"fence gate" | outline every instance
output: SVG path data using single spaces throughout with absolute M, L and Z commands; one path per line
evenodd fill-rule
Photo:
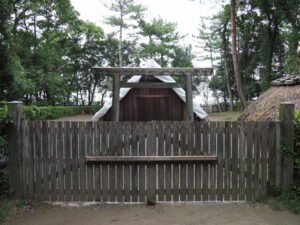
M 113 202 L 135 202 L 158 201 L 169 202 L 176 201 L 235 201 L 254 200 L 265 194 L 269 183 L 276 184 L 276 163 L 278 162 L 279 136 L 279 122 L 151 122 L 147 123 L 125 122 L 105 122 L 93 123 L 89 122 L 31 121 L 22 121 L 18 144 L 20 151 L 11 154 L 11 164 L 10 171 L 16 178 L 11 184 L 17 196 L 33 199 L 51 201 L 90 201 Z

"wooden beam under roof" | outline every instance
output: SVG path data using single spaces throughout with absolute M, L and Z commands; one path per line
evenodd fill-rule
M 165 76 L 169 75 L 176 76 L 184 76 L 188 75 L 193 76 L 208 76 L 212 75 L 214 69 L 210 68 L 193 68 L 187 67 L 165 68 L 145 68 L 131 67 L 133 68 L 125 67 L 94 67 L 90 70 L 96 75 L 104 76 L 129 75 L 131 76 L 134 75 L 152 76 L 156 75 Z

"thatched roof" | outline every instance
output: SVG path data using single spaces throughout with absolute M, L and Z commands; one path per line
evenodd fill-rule
M 283 77 L 272 82 L 272 87 L 264 93 L 255 101 L 249 105 L 247 107 L 237 120 L 244 121 L 249 121 L 270 120 L 278 120 L 278 110 L 280 102 L 290 102 L 294 103 L 297 110 L 300 110 L 300 75 L 295 76 Z

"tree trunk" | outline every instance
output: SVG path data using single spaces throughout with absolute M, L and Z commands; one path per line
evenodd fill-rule
M 227 26 L 229 18 L 228 18 L 224 24 L 224 28 L 222 34 L 222 40 L 223 50 L 224 66 L 226 78 L 226 84 L 228 93 L 229 101 L 230 111 L 233 111 L 233 97 L 230 84 L 230 79 L 229 74 L 227 61 L 228 55 L 227 41 L 226 36 Z
M 232 52 L 232 57 L 233 61 L 235 78 L 237 86 L 237 90 L 241 103 L 242 108 L 243 110 L 246 106 L 246 100 L 243 92 L 241 76 L 238 59 L 237 54 L 237 46 L 236 35 L 236 31 L 235 4 L 235 0 L 231 0 L 231 13 L 232 31 L 232 46 L 231 44 Z

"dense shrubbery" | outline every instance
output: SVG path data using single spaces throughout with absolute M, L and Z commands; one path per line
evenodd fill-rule
M 50 106 L 38 107 L 33 105 L 31 106 L 26 106 L 25 105 L 23 114 L 25 119 L 34 120 L 41 120 L 56 119 L 58 118 L 72 116 L 80 114 L 92 114 L 99 110 L 100 106 L 99 105 L 91 106 Z
M 8 194 L 8 178 L 7 157 L 7 141 L 8 127 L 11 122 L 11 121 L 8 115 L 7 107 L 5 102 L 0 102 L 0 199 Z
M 295 185 L 294 187 L 298 195 L 300 196 L 300 110 L 298 111 L 296 111 L 295 116 L 295 162 L 294 166 L 295 172 Z

